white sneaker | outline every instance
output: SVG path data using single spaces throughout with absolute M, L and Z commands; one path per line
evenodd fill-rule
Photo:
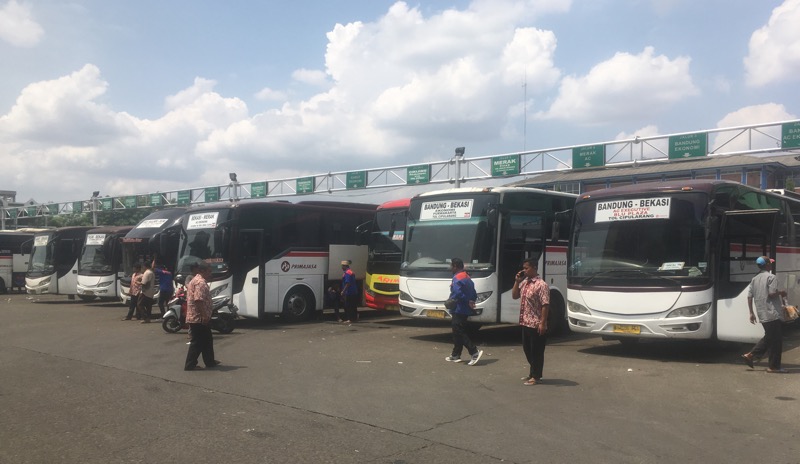
M 458 363 L 462 362 L 462 359 L 458 357 L 449 356 L 445 358 L 446 361 L 451 362 Z
M 482 350 L 479 350 L 476 354 L 472 356 L 471 360 L 468 363 L 469 366 L 472 366 L 478 363 L 478 362 L 482 356 L 483 352 Z

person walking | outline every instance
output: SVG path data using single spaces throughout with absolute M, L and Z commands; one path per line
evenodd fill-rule
M 129 307 L 127 315 L 122 320 L 131 320 L 136 312 L 136 317 L 138 320 L 139 313 L 137 309 L 138 307 L 138 301 L 141 290 L 141 265 L 137 263 L 133 265 L 129 291 Z
M 757 320 L 761 323 L 765 334 L 751 350 L 742 356 L 743 360 L 750 368 L 754 368 L 754 360 L 762 357 L 769 351 L 769 363 L 766 373 L 787 373 L 787 370 L 781 367 L 782 349 L 782 332 L 783 316 L 782 299 L 787 293 L 783 290 L 778 290 L 777 283 L 777 277 L 771 271 L 774 260 L 762 255 L 755 260 L 760 270 L 758 274 L 752 278 L 748 290 L 747 300 L 749 311 L 749 319 L 751 324 L 755 324 Z
M 549 286 L 538 274 L 538 262 L 533 258 L 524 260 L 522 270 L 516 274 L 512 292 L 512 299 L 520 299 L 520 311 L 519 324 L 522 328 L 522 344 L 524 353 L 529 364 L 529 375 L 522 378 L 524 385 L 529 386 L 535 385 L 541 382 L 543 371 L 550 297 Z
M 152 267 L 157 278 L 159 287 L 158 305 L 161 315 L 162 320 L 166 312 L 166 305 L 171 300 L 175 290 L 174 288 L 173 277 L 172 273 L 162 264 L 158 265 L 157 266 L 155 257 L 153 260 Z
M 344 307 L 345 323 L 358 322 L 358 298 L 359 294 L 355 274 L 350 267 L 351 261 L 349 260 L 343 260 L 341 263 L 343 274 L 341 288 L 341 292 L 344 302 Z
M 146 261 L 144 264 L 144 270 L 140 278 L 141 284 L 141 294 L 140 292 L 138 307 L 140 323 L 149 323 L 151 318 L 152 308 L 153 304 L 155 301 L 154 297 L 157 290 L 155 283 L 155 275 L 151 268 L 152 267 L 151 263 Z
M 451 314 L 451 322 L 454 345 L 450 356 L 446 357 L 446 361 L 458 363 L 462 361 L 461 356 L 463 348 L 466 347 L 471 357 L 467 364 L 472 367 L 480 360 L 483 354 L 471 340 L 467 332 L 468 317 L 473 313 L 477 296 L 473 282 L 465 270 L 463 260 L 459 258 L 452 258 L 450 269 L 453 274 L 450 290 L 449 299 L 455 300 L 455 306 Z
M 189 325 L 190 341 L 184 367 L 186 371 L 194 370 L 198 364 L 198 359 L 201 354 L 206 368 L 213 368 L 221 363 L 215 359 L 213 344 L 213 338 L 210 326 L 212 314 L 212 299 L 208 283 L 211 276 L 211 267 L 207 262 L 202 261 L 197 264 L 197 272 L 187 286 L 186 292 L 187 306 L 186 321 Z

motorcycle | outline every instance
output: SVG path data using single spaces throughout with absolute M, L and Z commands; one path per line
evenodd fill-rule
M 188 328 L 186 321 L 187 302 L 183 276 L 178 275 L 175 280 L 178 284 L 175 294 L 168 304 L 168 309 L 163 317 L 162 328 L 166 333 L 177 333 L 184 328 Z M 238 317 L 236 305 L 230 304 L 227 297 L 213 303 L 210 325 L 211 329 L 223 334 L 229 334 L 235 329 L 234 320 Z

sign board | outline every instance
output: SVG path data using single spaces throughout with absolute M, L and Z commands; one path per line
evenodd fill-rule
M 595 222 L 604 222 L 655 219 L 669 219 L 671 197 L 653 197 L 651 198 L 625 199 L 601 202 L 596 204 Z
M 38 206 L 31 206 L 26 208 L 27 215 L 30 217 L 33 217 L 37 215 Z
M 697 134 L 687 134 L 669 137 L 668 146 L 668 159 L 680 159 L 707 156 L 707 133 L 699 133 Z
M 304 178 L 298 178 L 296 181 L 296 191 L 298 194 L 305 193 L 314 193 L 314 177 L 306 177 Z
M 149 194 L 149 206 L 155 207 L 159 207 L 163 205 L 163 198 L 161 194 L 157 193 L 153 194 Z
M 123 197 L 123 204 L 124 208 L 129 209 L 136 208 L 137 206 L 137 198 L 134 196 Z
M 366 188 L 367 180 L 367 175 L 366 171 L 356 171 L 354 172 L 348 172 L 346 175 L 346 189 L 359 189 Z
M 72 203 L 72 210 L 73 214 L 78 214 L 82 213 L 83 209 L 83 202 L 78 201 Z
M 256 182 L 251 184 L 250 190 L 251 198 L 262 198 L 267 196 L 267 192 L 268 190 L 267 186 L 267 182 Z
M 47 207 L 48 213 L 52 215 L 54 215 L 58 214 L 59 208 L 58 204 L 48 204 Z
M 105 240 L 106 234 L 87 234 L 85 244 L 89 246 L 102 246 Z
M 220 191 L 219 187 L 209 187 L 204 189 L 204 202 L 214 202 L 219 201 L 220 195 Z
M 793 149 L 800 148 L 800 122 L 782 123 L 781 149 Z
M 162 227 L 164 223 L 168 222 L 168 219 L 149 219 L 143 221 L 135 227 L 137 229 L 152 228 L 158 228 Z
M 422 203 L 420 213 L 420 221 L 444 220 L 459 219 L 470 219 L 472 216 L 473 199 L 463 199 L 461 200 L 445 200 L 428 202 Z
M 216 228 L 219 212 L 208 212 L 204 213 L 190 214 L 187 224 L 187 230 L 214 228 Z
M 605 165 L 605 145 L 592 145 L 588 146 L 576 147 L 572 149 L 572 165 L 574 170 L 575 169 L 597 167 L 601 167 Z
M 49 243 L 50 235 L 36 235 L 34 239 L 34 246 L 37 247 L 41 246 L 45 246 Z
M 191 202 L 191 190 L 186 190 L 188 191 L 179 191 L 177 194 L 177 201 L 179 205 L 189 205 Z
M 103 211 L 109 211 L 113 210 L 113 198 L 104 198 L 100 200 L 100 209 Z
M 491 159 L 491 173 L 492 177 L 499 176 L 518 175 L 520 172 L 520 159 L 519 155 L 507 155 L 503 156 L 495 157 Z
M 430 179 L 430 165 L 420 165 L 412 166 L 408 167 L 406 172 L 407 176 L 406 182 L 411 185 L 414 184 L 425 184 L 429 183 Z
M 7 210 L 9 213 L 11 219 L 14 219 L 18 217 L 19 211 L 19 210 L 15 208 L 16 209 L 11 209 Z

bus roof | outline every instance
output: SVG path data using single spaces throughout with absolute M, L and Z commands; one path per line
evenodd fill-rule
M 404 198 L 406 199 L 393 200 L 382 203 L 377 209 L 379 210 L 392 209 L 404 209 L 402 208 L 408 209 L 410 205 L 410 198 Z
M 120 234 L 124 235 L 134 228 L 132 226 L 105 226 L 96 228 L 87 231 L 87 234 Z
M 421 193 L 413 198 L 435 196 L 449 194 L 457 194 L 498 193 L 525 192 L 538 193 L 557 196 L 570 197 L 574 198 L 578 195 L 562 192 L 526 187 L 489 186 L 491 187 L 477 187 L 457 188 L 445 189 Z
M 587 192 L 580 195 L 579 201 L 591 199 L 599 199 L 624 195 L 631 195 L 649 193 L 662 193 L 682 191 L 699 191 L 709 193 L 713 191 L 717 187 L 726 185 L 743 187 L 754 190 L 760 190 L 760 189 L 733 181 L 706 179 L 698 180 L 673 180 L 662 182 L 652 182 L 615 187 Z M 764 190 L 765 193 L 775 195 L 775 194 Z
M 50 234 L 57 233 L 61 233 L 69 235 L 77 235 L 84 234 L 88 231 L 97 228 L 96 226 L 68 226 L 52 229 L 46 230 L 36 233 L 36 235 Z
M 239 208 L 246 209 L 283 208 L 316 208 L 321 207 L 336 208 L 366 211 L 374 211 L 378 206 L 374 204 L 356 203 L 333 201 L 301 201 L 296 203 L 292 203 L 284 200 L 270 200 L 259 199 L 255 200 L 250 200 L 234 202 L 217 202 L 187 209 L 185 213 L 190 214 L 201 211 L 231 209 Z

